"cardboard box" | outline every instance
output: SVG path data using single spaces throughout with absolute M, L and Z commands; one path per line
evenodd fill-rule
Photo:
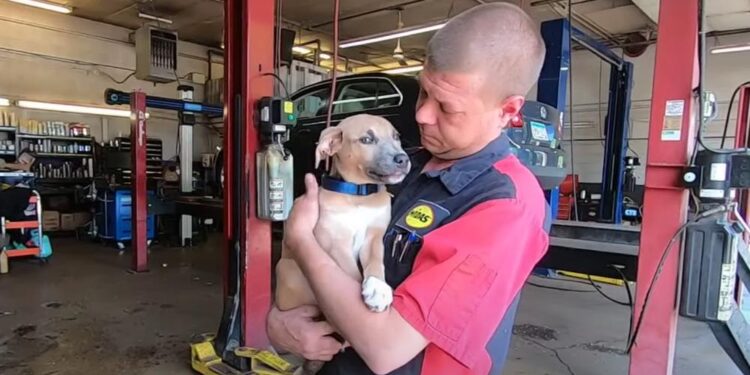
M 73 212 L 74 219 L 74 223 L 76 228 L 84 226 L 88 224 L 91 220 L 91 213 L 87 212 L 75 212 L 74 214 Z
M 74 215 L 69 213 L 64 213 L 66 214 L 60 214 L 60 227 L 63 231 L 74 230 L 76 229 L 76 227 L 74 219 Z
M 60 216 L 58 211 L 43 211 L 42 216 L 42 231 L 55 231 L 59 230 L 60 224 Z

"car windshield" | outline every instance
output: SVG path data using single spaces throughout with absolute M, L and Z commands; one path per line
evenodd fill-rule
M 334 102 L 333 114 L 354 113 L 372 109 L 396 106 L 400 104 L 402 97 L 391 83 L 385 80 L 353 80 L 349 82 L 343 82 L 337 98 Z M 326 86 L 297 98 L 294 102 L 299 119 L 303 119 L 325 115 L 328 105 L 328 100 L 330 96 L 330 87 Z

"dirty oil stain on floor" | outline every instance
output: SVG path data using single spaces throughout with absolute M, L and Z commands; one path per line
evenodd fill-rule
M 546 327 L 530 324 L 519 324 L 513 326 L 513 334 L 528 338 L 541 340 L 548 341 L 557 340 L 557 331 L 553 329 Z

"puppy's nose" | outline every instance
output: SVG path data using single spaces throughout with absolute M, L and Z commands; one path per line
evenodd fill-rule
M 397 166 L 401 167 L 406 166 L 409 160 L 408 155 L 404 153 L 400 154 L 398 154 L 394 156 L 394 162 Z

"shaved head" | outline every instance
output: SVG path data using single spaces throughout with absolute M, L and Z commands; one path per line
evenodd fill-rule
M 486 89 L 500 99 L 513 95 L 525 96 L 537 81 L 544 61 L 545 47 L 537 25 L 520 7 L 507 3 L 491 3 L 474 7 L 452 19 L 432 37 L 427 47 L 426 62 L 426 69 L 434 72 L 447 73 L 468 73 L 481 75 Z

